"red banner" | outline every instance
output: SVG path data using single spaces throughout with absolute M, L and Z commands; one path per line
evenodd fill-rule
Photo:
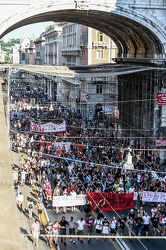
M 90 200 L 92 203 L 92 209 L 93 211 L 97 204 L 102 211 L 106 211 L 121 210 L 130 209 L 134 207 L 133 198 L 133 193 L 128 194 L 124 193 L 114 193 L 96 192 L 90 192 L 86 194 L 86 200 Z M 105 202 L 104 200 L 105 198 Z
M 156 94 L 156 100 L 157 104 L 162 105 L 166 105 L 166 93 L 164 92 L 160 93 L 160 92 Z

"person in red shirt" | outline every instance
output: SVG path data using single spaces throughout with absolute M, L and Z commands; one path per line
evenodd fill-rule
M 50 187 L 45 190 L 46 198 L 47 207 L 51 206 L 52 194 L 53 191 L 50 186 L 48 186 Z
M 51 185 L 51 184 L 49 180 L 47 179 L 44 184 L 44 188 L 47 189 L 52 186 Z

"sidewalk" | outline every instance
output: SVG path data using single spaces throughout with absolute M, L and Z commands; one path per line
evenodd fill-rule
M 25 209 L 25 211 L 24 212 L 20 212 L 18 209 L 18 213 L 19 221 L 20 231 L 22 235 L 22 249 L 25 250 L 31 250 L 36 249 L 35 244 L 34 242 L 33 244 L 33 239 L 31 235 L 31 225 L 34 221 L 34 219 L 38 218 L 37 216 L 37 212 L 36 207 L 34 207 L 33 212 L 33 219 L 30 220 L 28 216 L 27 209 L 26 211 L 28 200 L 27 202 L 27 197 L 31 197 L 34 201 L 36 199 L 35 194 L 36 194 L 34 190 L 28 186 L 24 185 L 26 186 L 20 187 L 19 185 L 19 193 L 20 191 L 22 192 L 24 196 L 24 200 L 23 209 Z M 18 153 L 12 152 L 12 162 L 18 166 L 20 165 L 19 161 L 20 157 L 20 154 Z M 49 249 L 47 245 L 46 244 L 45 239 L 42 237 L 40 237 L 39 242 L 39 249 L 41 249 L 46 250 L 44 249 Z M 41 226 L 41 234 L 43 234 L 44 233 L 42 225 Z

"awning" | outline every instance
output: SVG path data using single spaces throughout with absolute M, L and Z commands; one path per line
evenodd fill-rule
M 166 126 L 162 126 L 164 127 L 159 127 L 159 128 L 156 133 L 158 134 L 162 133 L 166 133 Z

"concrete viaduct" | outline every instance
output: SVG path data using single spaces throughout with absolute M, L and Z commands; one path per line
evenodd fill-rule
M 78 23 L 92 27 L 99 30 L 112 38 L 118 47 L 118 58 L 132 58 L 132 60 L 139 60 L 148 58 L 161 61 L 166 60 L 166 0 L 85 0 L 36 0 L 24 0 L 20 1 L 16 0 L 2 0 L 0 3 L 1 14 L 0 19 L 0 37 L 19 27 L 29 24 L 47 21 L 56 21 L 54 22 L 62 21 Z

